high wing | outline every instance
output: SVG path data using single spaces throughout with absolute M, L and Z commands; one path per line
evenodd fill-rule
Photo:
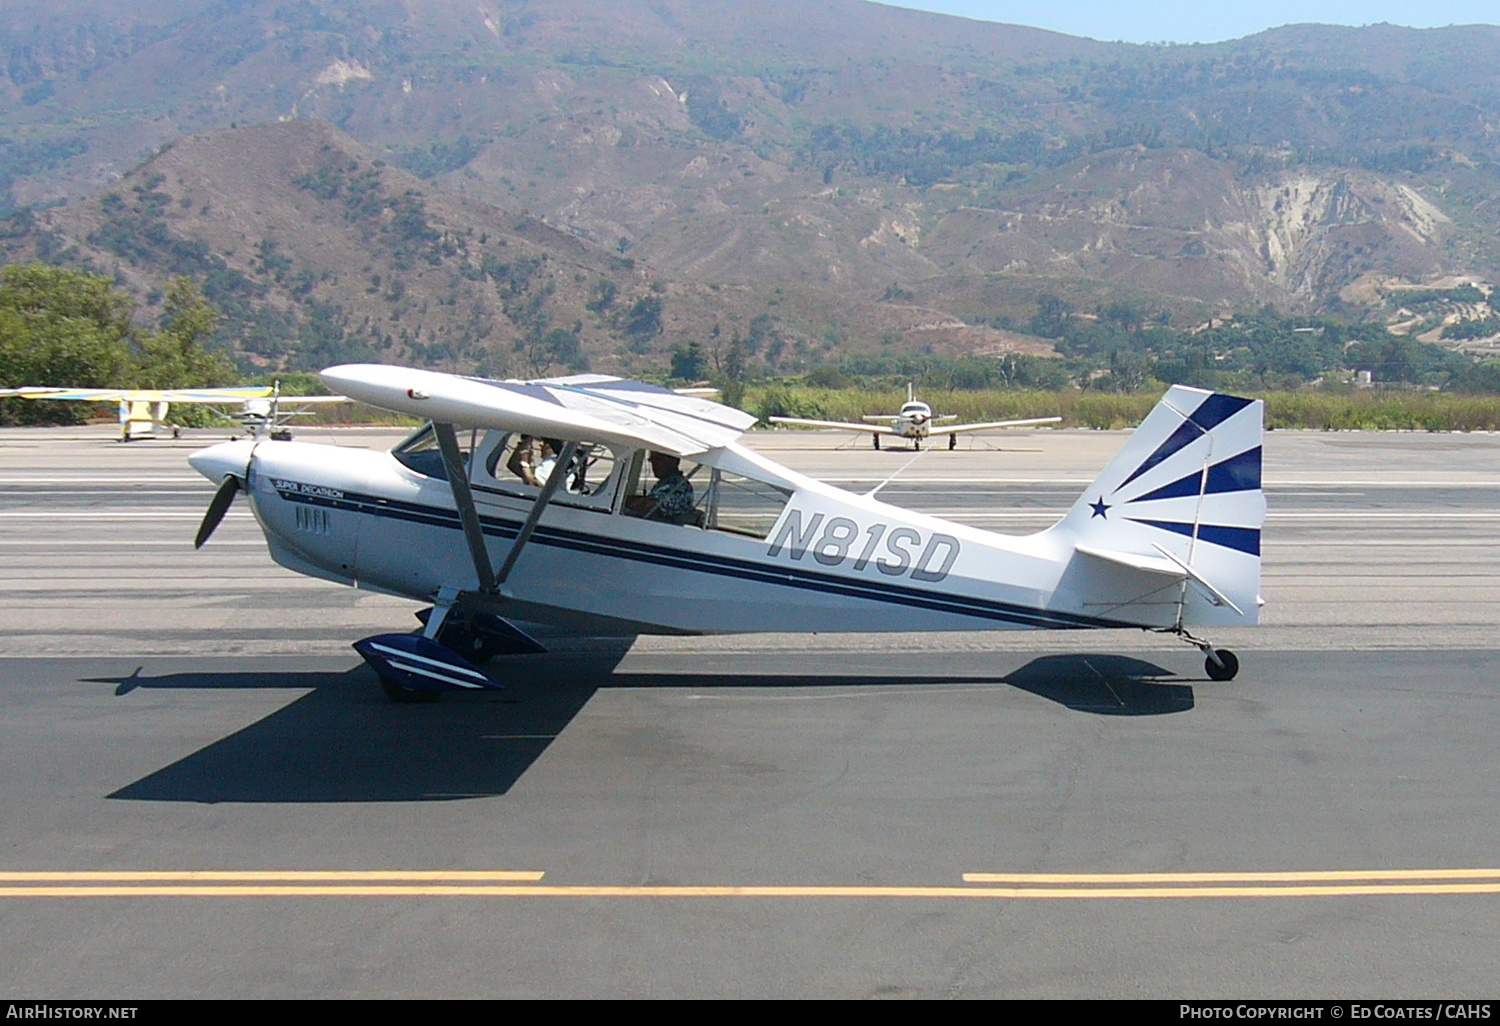
M 771 423 L 810 427 L 840 429 L 877 434 L 895 434 L 895 428 L 884 424 L 841 422 L 773 416 L 768 418 Z M 897 420 L 894 416 L 879 418 L 883 420 Z
M 345 396 L 280 396 L 279 384 L 271 386 L 144 389 L 77 388 L 32 386 L 0 389 L 0 397 L 15 396 L 31 400 L 72 401 L 95 403 L 113 402 L 118 404 L 122 441 L 152 437 L 154 428 L 164 425 L 168 410 L 172 404 L 202 404 L 227 421 L 240 423 L 257 435 L 269 431 L 276 435 L 284 435 L 283 423 L 284 417 L 311 414 L 307 407 L 314 404 L 349 401 Z M 240 405 L 240 412 L 235 416 L 224 408 Z
M 732 443 L 757 421 L 755 417 L 734 408 L 645 383 L 601 375 L 582 375 L 526 381 L 481 379 L 384 365 L 352 364 L 329 368 L 320 374 L 326 384 L 345 395 L 369 405 L 443 423 L 514 431 L 538 436 L 614 443 L 688 457 Z
M 26 387 L 3 390 L 0 394 L 19 396 L 23 398 L 70 401 L 105 402 L 223 403 L 270 397 L 273 393 L 272 386 L 251 386 L 247 387 L 148 389 L 111 389 L 44 387 Z
M 954 435 L 992 429 L 1034 426 L 1038 425 L 1058 423 L 1063 419 L 1059 416 L 1050 417 L 976 423 L 948 426 L 934 426 L 933 434 L 945 434 Z

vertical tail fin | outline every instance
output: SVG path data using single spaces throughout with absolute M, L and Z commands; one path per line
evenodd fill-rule
M 1261 532 L 1266 508 L 1261 485 L 1261 445 L 1263 406 L 1261 401 L 1174 385 L 1143 422 L 1126 445 L 1049 534 L 1071 545 L 1076 553 L 1056 597 L 1060 604 L 1111 608 L 1114 617 L 1155 626 L 1251 624 L 1258 622 Z

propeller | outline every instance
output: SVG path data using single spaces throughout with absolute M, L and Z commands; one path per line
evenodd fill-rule
M 243 487 L 240 480 L 232 474 L 224 476 L 209 505 L 194 541 L 195 549 L 200 548 L 207 541 L 224 517 L 238 492 Z

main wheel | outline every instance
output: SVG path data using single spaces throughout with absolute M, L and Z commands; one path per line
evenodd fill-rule
M 400 704 L 424 704 L 438 701 L 442 694 L 440 691 L 409 688 L 402 686 L 380 677 L 379 682 L 382 690 L 390 701 Z
M 452 621 L 445 623 L 438 636 L 438 642 L 477 666 L 482 665 L 492 659 L 495 654 L 492 640 L 470 628 L 461 621 Z
M 1226 649 L 1218 649 L 1214 651 L 1220 662 L 1216 662 L 1212 656 L 1205 657 L 1205 670 L 1210 679 L 1217 681 L 1228 681 L 1234 679 L 1239 669 L 1239 662 L 1234 653 Z

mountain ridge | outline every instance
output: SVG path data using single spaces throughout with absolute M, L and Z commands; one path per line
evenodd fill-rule
M 1354 318 L 1390 318 L 1399 288 L 1500 277 L 1500 239 L 1492 212 L 1500 190 L 1500 30 L 1292 25 L 1222 44 L 1131 46 L 852 1 L 622 0 L 618 3 L 423 0 L 251 2 L 74 0 L 46 9 L 0 0 L 0 43 L 8 54 L 0 105 L 12 139 L 0 145 L 0 181 L 13 206 L 33 205 L 43 232 L 109 220 L 91 206 L 140 183 L 137 160 L 211 159 L 205 139 L 259 125 L 328 121 L 361 149 L 363 165 L 405 169 L 426 205 L 479 232 L 523 221 L 584 246 L 585 277 L 622 258 L 640 269 L 631 305 L 657 284 L 665 322 L 648 347 L 618 325 L 589 320 L 587 289 L 555 307 L 542 332 L 572 330 L 586 355 L 609 366 L 639 367 L 696 338 L 746 337 L 756 316 L 776 318 L 800 366 L 849 349 L 934 345 L 939 352 L 1047 351 L 1046 341 L 1021 337 L 1043 296 L 1060 295 L 1081 309 L 1129 301 L 1189 324 L 1250 307 Z M 320 280 L 303 296 L 335 301 L 327 274 L 350 280 L 363 265 L 350 250 L 326 266 L 287 228 L 239 212 L 242 231 L 272 233 Z M 232 222 L 175 220 L 242 275 L 251 267 Z M 79 238 L 76 252 L 159 290 L 159 274 Z M 355 291 L 338 302 L 392 335 L 390 319 Z M 484 301 L 501 315 L 490 350 L 516 345 L 498 294 Z M 252 145 L 223 143 L 251 165 L 275 161 Z M 278 171 L 279 206 L 306 198 Z M 450 340 L 461 319 L 446 316 L 429 327 Z M 740 297 L 717 319 L 714 294 Z

